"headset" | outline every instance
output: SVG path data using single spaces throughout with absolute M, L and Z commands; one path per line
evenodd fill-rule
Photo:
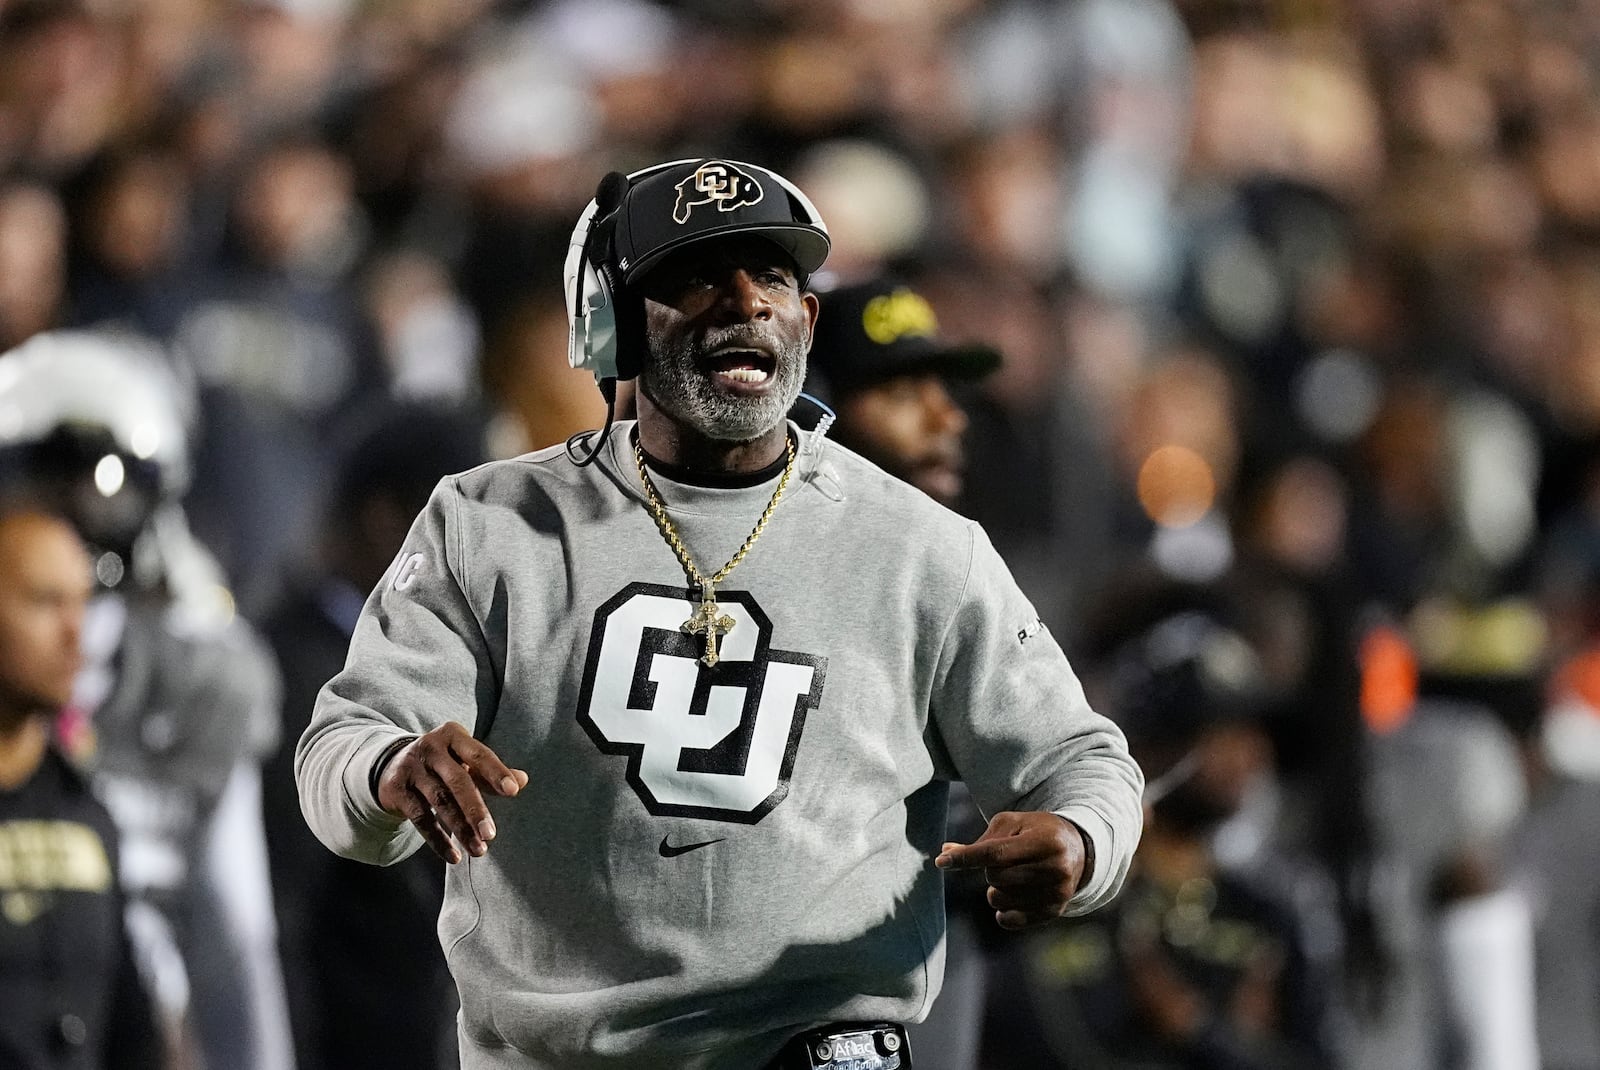
M 605 382 L 633 379 L 640 370 L 639 338 L 628 339 L 626 328 L 619 335 L 620 319 L 642 318 L 642 305 L 627 291 L 610 250 L 616 215 L 631 187 L 645 177 L 692 161 L 680 159 L 623 175 L 613 170 L 603 178 L 572 232 L 563 273 L 569 321 L 569 364 L 574 368 L 590 370 L 605 393 Z M 618 302 L 637 306 L 619 313 Z M 627 327 L 642 327 L 642 323 L 628 323 Z

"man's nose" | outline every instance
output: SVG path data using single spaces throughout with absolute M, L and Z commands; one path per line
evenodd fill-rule
M 86 613 L 80 609 L 69 609 L 62 614 L 61 627 L 63 644 L 76 651 L 81 648 Z
M 969 420 L 964 410 L 956 403 L 943 383 L 935 379 L 925 384 L 923 401 L 928 425 L 940 433 L 958 436 L 964 434 L 969 424 Z
M 773 311 L 770 296 L 767 291 L 749 271 L 742 269 L 734 269 L 728 273 L 722 284 L 719 306 L 725 316 L 736 321 L 764 320 L 771 317 Z

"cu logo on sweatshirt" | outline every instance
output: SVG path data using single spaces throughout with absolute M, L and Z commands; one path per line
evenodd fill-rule
M 650 813 L 754 824 L 785 799 L 807 713 L 821 701 L 826 659 L 770 648 L 771 623 L 748 592 L 718 591 L 720 610 L 736 622 L 719 644 L 720 662 L 712 669 L 699 664 L 704 642 L 679 630 L 699 603 L 690 590 L 634 582 L 596 610 L 578 705 L 577 719 L 601 752 L 628 757 L 626 778 Z

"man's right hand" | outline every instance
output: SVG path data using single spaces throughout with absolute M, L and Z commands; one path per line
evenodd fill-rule
M 497 831 L 481 791 L 512 798 L 529 782 L 527 772 L 506 766 L 490 748 L 477 740 L 459 723 L 449 722 L 411 741 L 391 757 L 379 775 L 376 800 L 387 812 L 411 822 L 421 833 L 431 849 L 448 863 L 458 863 L 462 857 L 457 844 L 474 856 L 484 856 Z

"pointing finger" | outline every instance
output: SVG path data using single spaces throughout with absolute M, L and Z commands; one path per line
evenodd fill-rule
M 473 777 L 487 788 L 502 796 L 515 796 L 528 781 L 528 775 L 525 771 L 508 767 L 490 747 L 468 735 L 464 735 L 451 741 L 449 749 L 453 757 L 470 768 Z
M 467 765 L 465 767 L 481 790 L 498 796 L 515 797 L 528 782 L 529 778 L 527 773 L 519 769 L 511 769 L 507 775 L 496 778 L 494 772 L 487 772 L 477 766 Z
M 1002 839 L 987 840 L 981 839 L 969 845 L 946 844 L 935 862 L 940 868 L 954 870 L 1004 868 L 1036 860 L 1044 855 L 1040 845 L 1033 837 L 1009 836 Z
M 1058 915 L 1053 912 L 1046 910 L 1005 910 L 996 912 L 996 922 L 1001 928 L 1009 930 L 1018 930 L 1053 920 Z
M 1003 811 L 994 815 L 982 835 L 970 845 L 946 842 L 935 862 L 940 868 L 961 870 L 1013 864 L 1027 860 L 1019 851 L 1019 846 L 1012 842 L 1027 832 L 1029 815 L 1010 811 Z

